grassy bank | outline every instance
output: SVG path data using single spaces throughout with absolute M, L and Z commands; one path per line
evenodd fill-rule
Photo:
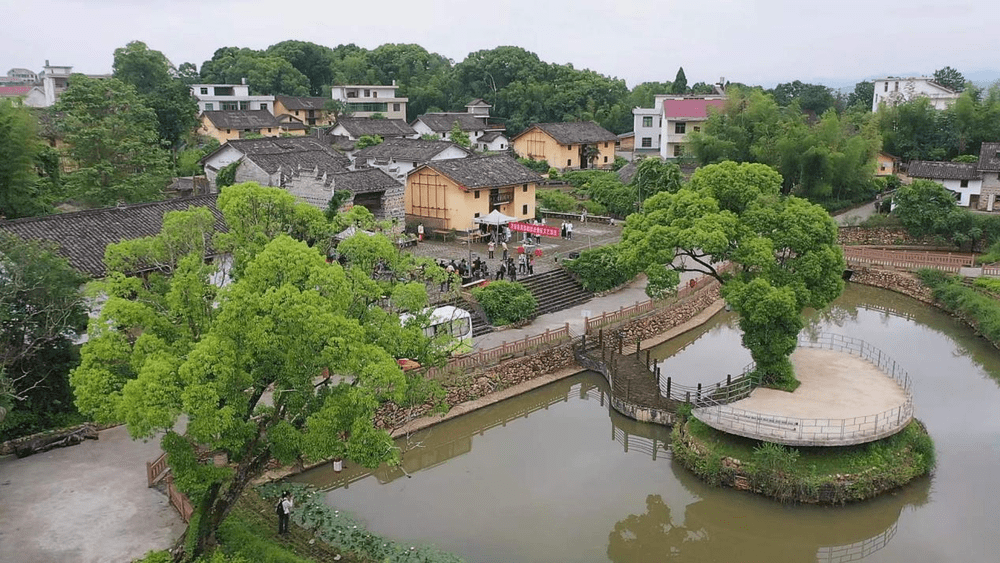
M 911 422 L 903 431 L 889 438 L 858 446 L 821 448 L 793 448 L 757 441 L 719 432 L 689 416 L 675 425 L 672 435 L 673 457 L 709 484 L 748 490 L 786 502 L 836 504 L 867 499 L 903 485 L 932 471 L 935 460 L 933 444 L 923 425 L 917 421 Z
M 1000 282 L 990 278 L 978 278 L 971 287 L 963 284 L 961 278 L 937 270 L 925 269 L 918 273 L 922 282 L 931 289 L 934 297 L 943 308 L 962 319 L 996 347 L 1000 347 Z

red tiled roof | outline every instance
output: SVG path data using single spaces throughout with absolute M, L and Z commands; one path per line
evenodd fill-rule
M 7 97 L 22 96 L 27 94 L 31 90 L 31 86 L 0 86 L 0 97 Z
M 711 106 L 720 109 L 724 106 L 724 100 L 684 99 L 666 99 L 664 102 L 664 117 L 669 118 L 708 118 L 708 112 L 707 108 Z

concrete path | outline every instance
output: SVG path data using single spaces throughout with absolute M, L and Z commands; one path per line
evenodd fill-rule
M 629 307 L 649 299 L 645 292 L 647 281 L 644 275 L 640 275 L 637 279 L 618 292 L 591 300 L 585 303 L 563 310 L 539 316 L 530 324 L 521 328 L 493 332 L 477 338 L 474 343 L 476 349 L 483 350 L 502 345 L 503 342 L 512 342 L 526 337 L 541 334 L 548 330 L 556 330 L 562 328 L 568 321 L 572 335 L 583 335 L 585 318 L 598 316 L 605 312 L 616 311 L 623 307 Z M 689 280 L 701 277 L 701 273 L 685 272 L 681 274 L 681 285 L 687 284 Z
M 844 212 L 833 217 L 839 226 L 856 225 L 873 215 L 875 210 L 875 204 L 870 202 L 858 207 Z
M 130 440 L 124 425 L 100 432 L 100 439 L 19 459 L 9 456 L 0 459 L 0 562 L 56 563 L 125 562 L 141 557 L 148 551 L 169 548 L 183 532 L 186 526 L 165 495 L 146 485 L 145 462 L 160 455 L 159 439 L 144 442 Z

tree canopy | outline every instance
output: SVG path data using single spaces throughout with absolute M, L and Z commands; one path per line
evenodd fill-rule
M 232 282 L 221 288 L 211 283 L 218 266 L 206 264 L 203 253 L 211 223 L 203 208 L 170 213 L 160 234 L 122 246 L 110 245 L 106 259 L 110 271 L 102 288 L 108 296 L 99 319 L 91 323 L 80 366 L 70 376 L 80 410 L 101 422 L 125 421 L 132 436 L 147 438 L 165 430 L 163 442 L 176 482 L 197 507 L 187 531 L 196 556 L 214 542 L 214 533 L 246 486 L 274 459 L 284 464 L 342 456 L 370 468 L 399 456 L 387 432 L 375 426 L 374 412 L 382 401 L 404 402 L 409 384 L 394 358 L 411 357 L 432 364 L 441 360 L 418 323 L 402 325 L 396 312 L 371 305 L 387 295 L 395 307 L 421 311 L 428 299 L 423 285 L 395 281 L 422 267 L 429 272 L 441 268 L 402 256 L 385 237 L 359 235 L 340 244 L 348 266 L 327 262 L 322 250 L 292 237 L 309 238 L 297 224 L 300 214 L 272 189 L 241 183 L 225 189 L 218 201 L 230 231 L 218 238 L 216 248 L 239 244 Z M 148 256 L 161 255 L 159 271 L 138 278 L 125 274 L 129 265 L 148 261 Z M 230 464 L 218 468 L 199 452 L 225 452 Z M 369 274 L 377 266 L 399 273 L 375 280 Z M 189 420 L 183 435 L 172 430 L 181 414 Z
M 69 87 L 60 97 L 55 107 L 61 116 L 60 124 L 65 132 L 66 154 L 74 163 L 74 170 L 66 175 L 65 182 L 71 196 L 91 203 L 107 205 L 120 201 L 139 202 L 159 199 L 169 179 L 170 169 L 167 152 L 160 145 L 155 112 L 143 103 L 134 87 L 116 78 L 96 79 L 75 73 L 71 78 Z
M 0 100 L 0 218 L 14 219 L 42 214 L 51 210 L 51 204 L 55 196 L 53 186 L 45 182 L 38 173 L 40 157 L 44 150 L 38 135 L 37 122 L 28 109 L 9 100 Z
M 957 92 L 962 92 L 966 86 L 966 78 L 958 71 L 950 66 L 946 66 L 933 72 L 934 81 Z
M 645 201 L 642 212 L 627 217 L 621 244 L 622 258 L 649 277 L 647 292 L 653 296 L 675 291 L 680 272 L 693 271 L 712 276 L 722 282 L 722 296 L 739 313 L 744 345 L 750 350 L 760 379 L 775 385 L 794 385 L 794 375 L 788 357 L 795 348 L 797 335 L 803 326 L 801 311 L 806 307 L 822 308 L 839 295 L 843 287 L 841 276 L 846 265 L 836 241 L 836 225 L 823 208 L 796 197 L 781 195 L 782 177 L 770 167 L 760 164 L 725 162 L 697 169 L 689 183 L 675 192 L 663 191 Z M 727 272 L 721 266 L 728 261 L 733 269 Z

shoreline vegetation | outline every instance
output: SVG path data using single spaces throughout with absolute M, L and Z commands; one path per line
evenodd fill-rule
M 673 458 L 703 481 L 713 486 L 725 486 L 758 494 L 783 502 L 817 504 L 843 504 L 871 499 L 929 474 L 935 465 L 934 445 L 923 424 L 915 419 L 899 433 L 884 439 L 858 446 L 793 448 L 749 439 L 720 432 L 691 417 L 688 413 L 679 419 L 672 432 L 671 450 Z

